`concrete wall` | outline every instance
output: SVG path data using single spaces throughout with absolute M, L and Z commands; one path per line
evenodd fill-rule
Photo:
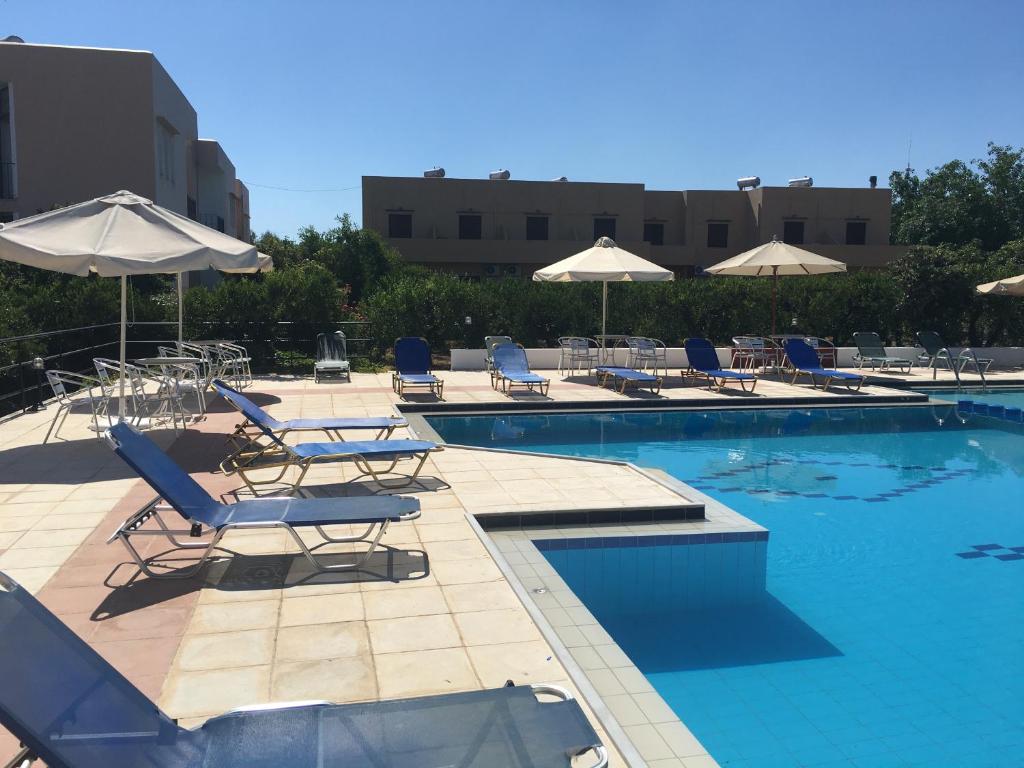
M 195 199 L 197 192 L 197 178 L 194 170 L 195 154 L 195 143 L 198 138 L 197 113 L 163 67 L 154 57 L 150 56 L 153 84 L 152 88 L 153 100 L 152 104 L 154 147 L 151 161 L 154 168 L 155 182 L 154 202 L 183 215 L 187 215 L 187 197 Z M 159 139 L 161 131 L 168 130 L 173 134 L 174 156 L 174 174 L 162 176 L 159 172 Z

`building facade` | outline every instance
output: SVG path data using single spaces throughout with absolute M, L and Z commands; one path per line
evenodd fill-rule
M 128 188 L 160 205 L 249 241 L 248 191 L 236 177 L 234 166 L 216 141 L 198 138 L 197 113 L 152 52 L 44 45 L 0 41 L 0 221 L 11 220 Z
M 681 276 L 694 274 L 711 265 L 777 237 L 856 268 L 884 266 L 905 249 L 889 245 L 891 192 L 885 188 L 764 187 L 745 190 L 648 191 L 643 184 L 369 176 L 362 178 L 363 226 L 377 231 L 409 261 L 471 277 L 529 276 L 534 270 L 586 248 L 601 236 L 610 236 L 625 249 L 675 271 Z

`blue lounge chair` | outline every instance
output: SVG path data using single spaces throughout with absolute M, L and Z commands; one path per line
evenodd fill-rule
M 419 518 L 419 502 L 415 499 L 392 496 L 349 498 L 300 499 L 282 498 L 249 500 L 228 504 L 218 503 L 155 444 L 126 423 L 117 423 L 107 431 L 106 436 L 116 453 L 160 495 L 122 523 L 108 541 L 121 540 L 142 572 L 154 577 L 190 577 L 203 566 L 225 533 L 233 529 L 254 529 L 285 528 L 310 562 L 319 571 L 346 570 L 359 567 L 370 557 L 390 523 Z M 132 536 L 165 536 L 175 547 L 186 550 L 202 550 L 199 561 L 192 567 L 169 574 L 155 572 L 132 543 Z M 314 527 L 326 543 L 366 541 L 369 548 L 352 563 L 325 564 L 312 553 L 319 545 L 309 548 L 295 529 Z M 185 530 L 172 530 L 162 519 L 158 505 L 161 498 L 191 526 Z M 366 532 L 357 536 L 333 537 L 324 532 L 324 526 L 343 525 L 367 525 Z M 209 542 L 181 542 L 178 537 L 197 537 L 212 532 Z M 158 528 L 145 529 L 144 525 L 152 518 Z M 376 536 L 369 538 L 376 528 Z
M 445 765 L 466 768 L 567 768 L 586 752 L 593 752 L 592 768 L 607 767 L 608 754 L 578 704 L 566 690 L 556 686 L 518 686 L 414 698 L 336 705 L 323 702 L 264 704 L 240 708 L 212 718 L 194 729 L 184 729 L 16 582 L 0 572 L 0 724 L 24 745 L 6 766 L 27 766 L 39 759 L 51 768 L 282 768 L 322 768 L 327 765 L 348 768 L 434 768 Z M 540 695 L 556 699 L 541 702 Z
M 322 432 L 331 440 L 343 440 L 342 430 L 377 430 L 376 439 L 387 439 L 395 429 L 407 427 L 409 423 L 402 417 L 333 417 L 279 421 L 242 394 L 219 379 L 214 379 L 212 383 L 213 389 L 241 413 L 245 418 L 228 439 L 236 446 L 236 454 L 260 451 L 255 438 L 264 433 L 258 425 L 266 427 L 282 438 L 290 432 Z
M 655 395 L 659 394 L 662 383 L 662 377 L 643 371 L 638 371 L 633 369 L 609 366 L 598 366 L 595 370 L 599 384 L 602 388 L 610 381 L 620 382 L 619 393 L 625 394 L 627 386 L 631 385 L 637 387 L 648 386 Z
M 702 376 L 706 378 L 709 390 L 714 389 L 719 392 L 729 382 L 738 382 L 743 390 L 746 391 L 746 382 L 751 384 L 750 392 L 753 393 L 758 379 L 754 374 L 721 369 L 717 353 L 711 342 L 703 338 L 690 338 L 683 340 L 688 361 L 689 371 L 698 376 Z
M 426 388 L 440 400 L 443 400 L 443 390 L 444 382 L 431 373 L 432 365 L 429 344 L 425 339 L 418 337 L 402 337 L 395 341 L 394 349 L 396 369 L 392 376 L 393 388 L 400 397 L 405 398 L 405 389 L 416 388 Z
M 827 390 L 833 381 L 840 381 L 849 389 L 856 382 L 856 391 L 860 390 L 865 378 L 863 375 L 836 370 L 823 368 L 818 355 L 812 347 L 801 339 L 788 339 L 784 345 L 785 353 L 794 370 L 791 384 L 795 384 L 801 374 L 807 375 L 811 378 L 812 388 L 817 386 L 817 379 L 823 379 L 822 390 Z
M 504 343 L 494 347 L 492 351 L 493 369 L 492 384 L 496 390 L 500 382 L 503 394 L 511 394 L 512 387 L 516 385 L 524 386 L 530 391 L 536 390 L 543 396 L 547 396 L 550 380 L 532 372 L 531 373 L 525 351 L 521 345 L 509 343 Z
M 502 344 L 513 344 L 512 338 L 508 336 L 493 336 L 489 335 L 484 337 L 485 351 L 485 368 L 490 375 L 492 380 L 492 386 L 495 386 L 494 378 L 493 349 Z
M 292 467 L 299 468 L 298 476 L 290 488 L 291 493 L 297 491 L 312 464 L 343 461 L 352 461 L 360 472 L 359 476 L 369 476 L 383 488 L 391 489 L 405 487 L 415 482 L 429 454 L 443 449 L 438 444 L 426 441 L 403 439 L 286 444 L 271 426 L 263 421 L 251 421 L 251 425 L 262 433 L 262 438 L 251 437 L 251 448 L 243 452 L 234 451 L 220 463 L 221 470 L 227 474 L 237 474 L 254 495 L 260 486 L 278 485 Z M 412 472 L 401 481 L 385 480 L 382 476 L 393 472 L 399 461 L 410 458 L 419 460 Z M 279 469 L 278 473 L 274 478 L 253 477 L 251 473 L 265 469 Z M 372 461 L 388 461 L 390 466 L 382 470 L 373 469 Z

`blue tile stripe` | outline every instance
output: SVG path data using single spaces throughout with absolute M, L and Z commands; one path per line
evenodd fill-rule
M 578 537 L 555 539 L 533 539 L 533 544 L 541 551 L 577 549 L 670 546 L 681 546 L 741 542 L 768 541 L 769 531 L 758 531 L 676 534 L 666 534 L 596 537 Z
M 1024 415 L 1022 408 L 991 404 L 970 400 L 957 400 L 957 410 L 962 414 L 971 414 L 988 416 L 1013 423 L 1020 424 Z
M 1012 547 L 991 543 L 992 544 L 973 545 L 968 551 L 956 553 L 956 556 L 965 559 L 976 559 L 992 557 L 1002 561 L 1011 561 L 1024 560 L 1024 546 L 1016 546 Z

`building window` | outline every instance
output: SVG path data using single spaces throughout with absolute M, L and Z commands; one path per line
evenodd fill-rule
M 158 121 L 158 145 L 157 149 L 159 178 L 174 185 L 176 168 L 175 157 L 175 137 L 171 127 L 162 121 Z
M 664 223 L 645 222 L 643 233 L 643 240 L 654 246 L 660 246 L 664 244 Z
M 526 240 L 549 240 L 549 218 L 546 216 L 526 216 Z
M 866 232 L 867 222 L 863 221 L 848 221 L 846 224 L 846 234 L 845 241 L 847 245 L 866 245 Z
M 195 199 L 189 196 L 187 199 L 187 217 L 198 222 L 197 202 Z
M 9 223 L 14 221 L 14 216 L 13 212 L 0 212 L 0 223 Z
M 616 219 L 612 218 L 600 217 L 594 219 L 593 230 L 593 236 L 595 241 L 603 237 L 607 237 L 614 240 L 616 235 Z
M 783 222 L 783 242 L 790 244 L 804 244 L 804 236 L 805 222 L 791 220 Z
M 477 214 L 461 214 L 459 217 L 459 239 L 480 240 L 482 235 L 482 217 Z
M 724 248 L 728 247 L 728 234 L 729 226 L 728 222 L 708 222 L 707 237 L 707 248 Z
M 388 219 L 388 236 L 391 238 L 412 238 L 412 215 L 407 213 L 390 213 Z

